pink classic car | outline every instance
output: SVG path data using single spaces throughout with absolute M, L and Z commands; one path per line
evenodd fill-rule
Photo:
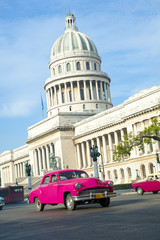
M 109 206 L 110 202 L 110 197 L 116 196 L 116 193 L 113 192 L 113 182 L 110 181 L 104 182 L 96 178 L 90 178 L 86 172 L 81 170 L 60 170 L 58 171 L 50 172 L 44 175 L 39 186 L 35 189 L 30 192 L 29 197 L 29 203 L 35 203 L 35 207 L 37 211 L 43 211 L 46 204 L 56 205 L 60 203 L 64 203 L 65 207 L 69 210 L 74 210 L 78 204 L 91 203 L 99 203 L 103 207 Z
M 136 192 L 140 195 L 143 195 L 144 192 L 153 192 L 153 194 L 157 194 L 160 189 L 160 173 L 156 173 L 152 174 L 149 174 L 146 180 L 144 181 L 140 181 L 136 183 L 132 184 L 133 190 L 138 191 Z

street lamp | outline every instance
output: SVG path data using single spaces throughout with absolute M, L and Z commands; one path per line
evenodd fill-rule
M 28 193 L 30 193 L 31 189 L 32 191 L 31 180 L 31 166 L 32 165 L 28 164 L 27 160 L 24 164 L 25 166 L 25 170 L 26 174 L 28 177 Z
M 157 152 L 156 154 L 157 166 L 159 172 L 160 170 L 160 165 L 159 154 Z
M 100 155 L 100 153 L 98 151 L 98 147 L 93 145 L 94 146 L 90 147 L 90 155 L 93 160 L 94 166 L 94 176 L 97 178 L 99 178 L 98 168 L 97 163 L 97 157 L 101 156 Z

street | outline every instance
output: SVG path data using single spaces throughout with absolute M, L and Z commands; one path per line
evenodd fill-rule
M 29 239 L 30 240 L 35 239 L 39 240 L 43 239 L 64 240 L 81 240 L 90 239 L 94 240 L 99 239 L 113 239 L 117 240 L 122 239 L 159 240 L 160 210 L 160 194 L 145 193 L 142 197 L 134 193 L 126 195 L 119 195 L 116 197 L 111 199 L 111 205 L 107 208 L 103 208 L 96 204 L 92 205 L 78 206 L 75 211 L 67 211 L 62 204 L 55 206 L 46 206 L 44 212 L 36 212 L 33 204 L 22 203 L 6 205 L 0 213 L 0 239 L 21 240 Z

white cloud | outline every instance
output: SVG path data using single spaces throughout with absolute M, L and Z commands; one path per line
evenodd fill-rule
M 16 100 L 15 100 L 12 102 L 3 104 L 1 107 L 0 112 L 0 117 L 24 117 L 28 115 L 34 110 L 35 104 L 33 101 L 26 100 L 22 100 L 22 99 L 18 101 Z

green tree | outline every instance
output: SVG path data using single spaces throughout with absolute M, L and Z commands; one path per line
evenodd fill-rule
M 116 146 L 116 150 L 114 152 L 114 160 L 116 161 L 120 161 L 125 159 L 126 158 L 130 157 L 131 153 L 132 150 L 137 146 L 139 150 L 145 151 L 144 150 L 144 143 L 149 144 L 153 143 L 153 145 L 156 141 L 160 141 L 160 122 L 158 122 L 157 118 L 154 118 L 152 121 L 151 125 L 147 127 L 145 127 L 143 131 L 139 131 L 137 135 L 136 136 L 131 132 L 128 133 L 123 136 L 123 140 Z M 151 140 L 153 139 L 154 141 Z

